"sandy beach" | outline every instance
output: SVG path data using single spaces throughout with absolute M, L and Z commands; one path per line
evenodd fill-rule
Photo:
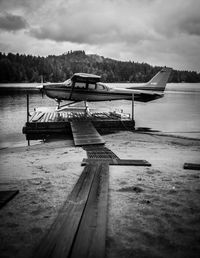
M 145 159 L 151 163 L 152 167 L 114 166 L 110 166 L 108 216 L 106 247 L 106 257 L 111 258 L 118 257 L 199 257 L 200 249 L 200 171 L 190 170 L 183 170 L 184 162 L 200 163 L 200 140 L 155 134 L 124 132 L 104 136 L 106 146 L 122 159 Z M 18 195 L 0 210 L 0 257 L 31 257 L 33 251 L 56 217 L 65 200 L 82 172 L 81 162 L 86 156 L 86 152 L 81 148 L 74 147 L 73 140 L 67 140 L 45 143 L 28 147 L 5 148 L 0 150 L 0 190 L 12 190 L 16 189 L 20 191 Z

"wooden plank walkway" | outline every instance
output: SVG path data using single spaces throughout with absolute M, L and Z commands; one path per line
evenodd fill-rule
M 92 185 L 90 194 L 88 200 L 80 225 L 77 235 L 76 240 L 74 244 L 72 252 L 70 258 L 76 258 L 78 257 L 83 258 L 105 258 L 105 250 L 107 219 L 108 190 L 108 186 L 109 182 L 108 177 L 109 167 L 107 163 L 100 163 L 94 181 Z
M 109 169 L 108 164 L 104 164 L 94 163 L 95 164 L 90 164 L 85 167 L 80 177 L 75 186 L 58 215 L 55 221 L 35 251 L 33 257 L 44 258 L 65 258 L 78 257 L 82 258 L 89 257 L 96 257 L 103 258 L 105 251 L 105 239 L 106 227 L 107 207 L 108 185 L 108 171 Z
M 75 146 L 93 145 L 100 144 L 104 144 L 105 142 L 101 135 L 99 134 L 90 121 L 74 121 L 70 122 L 71 127 L 74 141 Z
M 14 198 L 15 195 L 19 193 L 19 190 L 14 190 L 10 191 L 0 191 L 0 208 L 1 208 L 8 202 L 13 198 Z

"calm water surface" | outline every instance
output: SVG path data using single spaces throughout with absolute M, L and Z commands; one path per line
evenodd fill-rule
M 136 127 L 146 127 L 167 133 L 195 138 L 200 138 L 200 84 L 180 84 L 168 84 L 164 98 L 148 103 L 135 102 L 135 115 Z M 22 133 L 22 128 L 26 121 L 26 95 L 23 91 L 20 93 L 18 92 L 0 95 L 0 108 L 1 112 L 0 121 L 0 148 L 15 145 L 26 145 L 25 137 Z M 89 103 L 89 107 L 104 111 L 122 111 L 126 113 L 131 113 L 131 102 L 123 100 L 120 101 Z M 30 112 L 35 108 L 53 108 L 56 106 L 56 102 L 46 97 L 42 99 L 41 94 L 31 93 L 30 96 Z M 0 85 L 0 87 L 34 87 L 36 84 L 3 84 L 5 85 Z M 126 87 L 131 86 L 130 84 L 120 84 L 119 87 Z M 117 87 L 117 84 L 109 84 L 110 86 Z

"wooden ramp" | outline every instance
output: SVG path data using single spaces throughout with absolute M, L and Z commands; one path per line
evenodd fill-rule
M 74 141 L 75 146 L 96 145 L 103 144 L 106 142 L 104 140 L 94 127 L 92 123 L 89 121 L 73 121 L 71 122 L 70 123 L 71 127 Z
M 94 257 L 103 258 L 105 254 L 106 227 L 107 219 L 108 180 L 109 167 L 107 163 L 104 164 L 100 163 L 94 163 L 86 166 L 75 186 L 58 215 L 55 221 L 35 251 L 33 257 L 44 258 L 74 258 L 78 257 L 81 258 Z

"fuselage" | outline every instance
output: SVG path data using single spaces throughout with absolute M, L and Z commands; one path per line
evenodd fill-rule
M 53 99 L 61 100 L 82 101 L 98 101 L 125 100 L 131 100 L 132 98 L 133 93 L 134 95 L 134 100 L 136 101 L 140 101 L 145 102 L 153 100 L 159 98 L 163 96 L 162 94 L 153 94 L 155 95 L 136 92 L 134 90 L 120 89 L 113 89 L 109 87 L 102 83 L 91 83 L 75 82 L 73 86 L 69 84 L 69 85 L 64 84 L 66 83 L 50 84 L 43 86 L 43 88 L 47 96 Z
M 119 100 L 123 99 L 126 100 L 130 100 L 134 97 L 135 101 L 147 102 L 163 97 L 166 84 L 170 74 L 171 70 L 170 68 L 164 68 L 156 74 L 151 80 L 142 86 L 137 86 L 129 88 L 124 89 L 116 88 L 111 88 L 106 85 L 100 81 L 101 76 L 91 74 L 81 73 L 76 73 L 69 79 L 62 83 L 52 83 L 43 85 L 42 89 L 47 96 L 58 101 L 66 100 L 75 101 L 98 101 Z

